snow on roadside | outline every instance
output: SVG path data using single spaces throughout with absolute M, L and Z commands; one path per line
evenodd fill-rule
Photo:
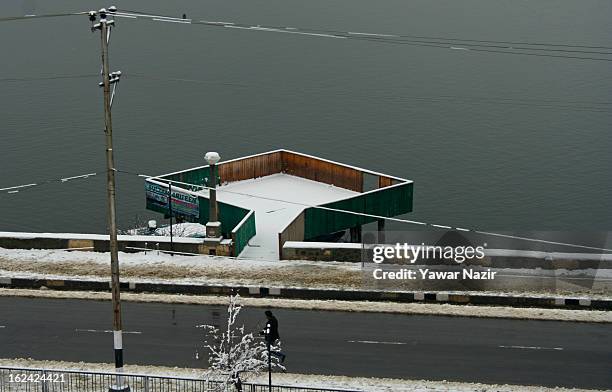
M 299 261 L 283 262 L 276 260 L 244 259 L 219 256 L 210 256 L 206 255 L 194 256 L 171 255 L 162 253 L 158 254 L 155 250 L 150 252 L 129 253 L 119 252 L 121 265 L 156 265 L 162 263 L 180 266 L 187 266 L 204 267 L 208 266 L 230 268 L 238 267 L 242 269 L 273 268 L 283 268 L 289 266 L 300 266 L 307 265 L 335 267 L 339 267 L 358 271 L 360 267 L 358 263 L 338 262 Z M 69 262 L 90 262 L 107 265 L 109 261 L 109 253 L 97 252 L 70 251 L 55 249 L 12 249 L 0 248 L 0 259 L 20 261 Z
M 437 292 L 446 292 L 450 294 L 486 294 L 522 297 L 529 296 L 547 296 L 558 298 L 567 296 L 594 299 L 610 299 L 607 289 L 598 287 L 590 288 L 577 285 L 565 286 L 538 287 L 540 278 L 552 272 L 537 270 L 503 270 L 502 276 L 518 276 L 530 274 L 534 277 L 532 286 L 528 286 L 522 281 L 515 281 L 512 286 L 499 285 L 482 291 L 466 290 L 450 290 L 438 282 L 425 282 L 429 285 L 416 281 L 397 282 L 397 287 L 377 287 L 366 278 L 359 263 L 308 261 L 277 261 L 240 259 L 212 256 L 173 256 L 153 251 L 146 253 L 119 253 L 123 280 L 138 283 L 205 284 L 209 285 L 248 286 L 348 290 L 357 290 Z M 108 269 L 109 257 L 107 253 L 57 250 L 0 249 L 0 276 L 8 278 L 102 280 L 108 279 Z M 563 279 L 568 276 L 582 277 L 587 281 L 592 278 L 579 275 L 589 271 L 576 271 L 554 270 L 555 283 L 563 283 Z M 592 271 L 600 279 L 607 279 L 602 274 L 608 270 Z M 522 286 L 520 291 L 515 288 L 519 282 Z
M 519 391 L 534 392 L 586 392 L 595 390 L 590 390 L 567 388 L 551 388 L 534 386 L 504 385 L 443 381 L 410 380 L 383 378 L 372 378 L 286 373 L 276 373 L 272 376 L 276 385 L 333 388 L 374 392 L 431 392 L 435 391 L 454 392 L 515 392 Z M 0 366 L 27 368 L 38 368 L 87 371 L 110 372 L 114 371 L 114 365 L 107 363 L 66 362 L 62 361 L 45 361 L 29 359 L 0 359 Z M 128 364 L 124 368 L 126 373 L 192 378 L 198 378 L 204 373 L 204 369 L 197 369 L 155 366 L 133 365 Z M 262 374 L 256 377 L 249 378 L 246 382 L 267 383 L 267 374 Z
M 206 226 L 198 223 L 185 222 L 183 223 L 175 223 L 172 227 L 172 233 L 174 237 L 181 237 L 202 238 L 206 237 Z M 170 236 L 170 226 L 168 225 L 156 229 L 151 239 L 151 242 L 155 241 L 155 236 Z M 150 235 L 147 228 L 137 228 L 135 229 L 127 230 L 127 235 Z
M 445 316 L 543 320 L 585 322 L 612 323 L 612 312 L 585 310 L 496 307 L 441 304 L 353 301 L 327 300 L 302 300 L 271 298 L 259 298 L 241 297 L 241 303 L 247 307 L 279 308 L 292 309 L 334 311 L 430 315 Z M 155 294 L 122 292 L 122 301 L 138 302 L 186 304 L 227 306 L 227 296 L 197 296 L 174 294 Z M 94 300 L 110 300 L 112 294 L 103 292 L 67 291 L 16 289 L 6 289 L 0 288 L 0 297 L 9 297 L 13 296 L 35 298 L 73 299 Z
M 155 252 L 146 253 L 120 253 L 121 273 L 123 279 L 131 282 L 152 283 L 241 286 L 309 287 L 342 288 L 359 288 L 362 281 L 359 267 L 351 263 L 333 263 L 306 261 L 285 263 L 277 261 L 249 260 L 210 256 L 172 256 Z M 109 255 L 105 253 L 76 251 L 5 249 L 0 248 L 0 276 L 8 278 L 98 280 L 108 280 Z

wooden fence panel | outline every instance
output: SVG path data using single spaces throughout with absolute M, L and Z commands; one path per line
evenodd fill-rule
M 382 188 L 393 185 L 393 179 L 389 177 L 379 176 L 378 179 L 378 187 L 381 188 Z
M 283 246 L 286 241 L 303 241 L 305 233 L 305 224 L 304 211 L 303 211 L 278 234 L 279 250 L 279 259 L 283 260 L 282 253 Z
M 362 192 L 363 188 L 363 174 L 360 170 L 308 156 L 301 155 L 286 151 L 282 152 L 282 170 L 287 174 L 329 184 L 358 192 Z
M 256 178 L 270 175 L 281 172 L 281 155 L 280 151 L 272 152 L 273 153 L 264 154 L 233 161 L 222 163 L 218 165 L 220 178 L 223 183 L 232 182 Z

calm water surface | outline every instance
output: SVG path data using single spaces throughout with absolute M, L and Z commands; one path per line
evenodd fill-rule
M 113 110 L 117 167 L 139 173 L 158 174 L 203 164 L 203 153 L 215 149 L 226 159 L 283 147 L 415 180 L 415 210 L 411 217 L 436 223 L 493 230 L 560 230 L 577 232 L 609 229 L 612 210 L 612 105 L 612 68 L 605 62 L 508 55 L 226 29 L 120 19 L 111 41 L 111 68 L 124 73 Z M 103 170 L 105 166 L 101 92 L 98 87 L 99 37 L 91 33 L 85 16 L 0 23 L 0 187 Z M 574 43 L 610 46 L 612 5 L 609 1 L 423 0 L 409 1 L 317 0 L 149 1 L 116 1 L 120 8 L 211 20 L 335 30 L 499 40 Z M 105 186 L 102 175 L 97 179 L 45 186 L 0 197 L 0 230 L 102 232 L 106 229 L 104 210 Z M 86 10 L 111 4 L 89 1 L 8 1 L 0 2 L 0 16 Z M 137 215 L 146 217 L 142 179 L 121 174 L 118 184 L 118 205 L 121 227 L 128 227 Z M 5 80 L 12 78 L 37 78 L 58 75 L 88 76 L 78 78 L 20 81 Z

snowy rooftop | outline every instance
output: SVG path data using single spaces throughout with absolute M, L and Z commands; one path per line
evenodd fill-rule
M 290 223 L 306 206 L 317 205 L 338 200 L 359 194 L 357 192 L 327 184 L 281 173 L 258 178 L 234 182 L 219 187 L 217 191 L 217 200 L 256 211 L 256 234 L 249 242 L 249 246 L 239 255 L 246 258 L 278 260 L 278 233 Z M 204 190 L 200 194 L 208 198 L 208 190 Z M 284 201 L 270 200 L 276 199 Z

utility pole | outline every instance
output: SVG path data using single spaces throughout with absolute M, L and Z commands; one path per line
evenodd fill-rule
M 117 235 L 115 189 L 115 172 L 113 151 L 111 107 L 117 82 L 121 76 L 121 72 L 110 73 L 109 66 L 108 50 L 111 28 L 114 24 L 114 20 L 107 20 L 107 14 L 116 12 L 116 6 L 111 6 L 108 11 L 104 9 L 99 10 L 99 23 L 95 23 L 96 19 L 96 11 L 89 11 L 89 18 L 92 23 L 92 32 L 99 29 L 101 36 L 102 81 L 99 86 L 103 88 L 104 96 L 104 113 L 106 144 L 107 184 L 107 206 L 110 242 L 111 270 L 111 281 L 113 316 L 113 328 L 115 367 L 116 377 L 115 384 L 110 386 L 109 392 L 129 392 L 130 389 L 122 375 L 123 369 L 122 322 L 121 311 L 119 265 Z M 113 91 L 111 96 L 111 85 L 113 85 Z
M 169 185 L 169 194 L 168 201 L 169 205 L 170 223 L 170 246 L 171 256 L 175 255 L 174 254 L 173 239 L 173 217 L 172 196 L 172 181 L 170 181 L 168 185 Z

